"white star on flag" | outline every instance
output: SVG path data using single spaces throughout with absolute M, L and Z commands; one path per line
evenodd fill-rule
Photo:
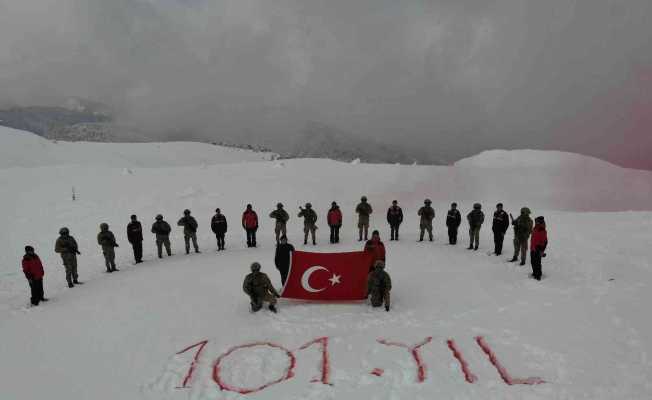
M 340 281 L 341 275 L 339 275 L 333 274 L 333 276 L 328 280 L 331 282 L 331 286 L 342 283 Z

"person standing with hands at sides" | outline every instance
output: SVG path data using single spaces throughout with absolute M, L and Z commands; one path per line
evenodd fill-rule
M 115 248 L 119 247 L 117 243 L 114 235 L 109 229 L 109 225 L 106 223 L 102 223 L 100 226 L 100 231 L 97 236 L 97 243 L 102 247 L 103 255 L 105 260 L 106 272 L 111 273 L 116 271 L 120 271 L 116 268 L 115 259 Z
M 501 255 L 503 246 L 504 237 L 507 230 L 510 224 L 508 215 L 503 209 L 503 203 L 497 203 L 496 210 L 493 215 L 492 230 L 494 235 L 495 251 L 495 255 Z
M 355 210 L 359 217 L 358 223 L 359 235 L 359 241 L 363 241 L 363 232 L 364 234 L 364 240 L 368 240 L 368 231 L 370 223 L 370 216 L 373 211 L 371 205 L 367 201 L 367 197 L 362 195 L 361 201 L 357 206 Z
M 251 204 L 247 204 L 246 209 L 242 216 L 242 225 L 246 232 L 247 238 L 247 245 L 249 248 L 256 247 L 256 232 L 258 228 L 258 218 L 257 214 L 253 209 Z
M 218 251 L 223 251 L 225 248 L 225 234 L 227 231 L 227 221 L 226 216 L 222 214 L 220 209 L 218 207 L 215 211 L 216 213 L 211 220 L 211 230 L 215 233 L 217 241 Z
M 366 242 L 364 249 L 365 252 L 369 252 L 372 256 L 371 264 L 369 269 L 370 273 L 373 269 L 376 261 L 383 261 L 383 264 L 386 260 L 386 255 L 384 243 L 381 241 L 379 231 L 374 230 L 372 234 L 372 238 Z
M 461 223 L 461 215 L 457 207 L 457 203 L 453 202 L 450 209 L 447 214 L 446 224 L 448 232 L 449 240 L 449 245 L 456 245 L 457 241 L 458 229 Z
M 32 246 L 25 246 L 25 254 L 22 260 L 22 268 L 31 290 L 31 305 L 36 306 L 41 302 L 48 302 L 48 299 L 44 297 L 43 283 L 44 271 L 43 266 L 39 257 Z
M 171 249 L 171 245 L 169 237 L 171 230 L 171 226 L 166 222 L 161 214 L 159 214 L 155 217 L 155 221 L 152 226 L 151 232 L 155 234 L 157 250 L 158 254 L 158 258 L 162 258 L 162 251 L 164 245 L 168 256 L 172 255 Z
M 514 220 L 512 217 L 512 224 L 514 228 L 514 238 L 513 242 L 514 246 L 514 254 L 510 262 L 514 262 L 518 261 L 519 252 L 520 252 L 521 260 L 520 265 L 524 266 L 526 262 L 526 256 L 529 238 L 533 228 L 533 222 L 530 217 L 531 211 L 528 207 L 522 207 L 519 216 Z
M 478 250 L 479 244 L 480 230 L 485 218 L 484 214 L 481 210 L 481 203 L 475 203 L 471 212 L 467 215 L 467 219 L 469 223 L 470 244 L 468 248 L 470 250 Z
M 547 257 L 545 251 L 548 245 L 548 241 L 545 221 L 543 216 L 540 216 L 535 219 L 535 225 L 533 229 L 531 240 L 531 263 L 533 272 L 532 277 L 535 279 L 540 281 L 542 277 L 542 266 L 541 262 L 543 257 Z
M 280 274 L 282 283 L 284 287 L 288 275 L 291 261 L 291 254 L 295 250 L 293 246 L 289 243 L 286 236 L 282 236 L 280 239 L 280 243 L 277 245 L 275 255 L 275 265 Z
M 287 223 L 289 219 L 289 214 L 283 209 L 283 204 L 279 202 L 276 209 L 269 214 L 269 217 L 275 219 L 275 236 L 277 245 L 279 244 L 281 236 L 287 236 Z
M 75 284 L 79 285 L 84 283 L 78 280 L 77 265 L 77 255 L 81 255 L 78 249 L 77 241 L 69 234 L 69 229 L 66 227 L 62 227 L 59 232 L 60 235 L 55 244 L 55 252 L 60 254 L 66 271 L 66 278 L 69 288 L 73 288 Z
M 403 220 L 403 213 L 401 207 L 398 206 L 397 200 L 393 200 L 392 205 L 387 212 L 387 220 L 390 226 L 390 241 L 399 240 L 399 227 Z
M 142 225 L 137 219 L 137 215 L 131 215 L 131 222 L 127 226 L 127 237 L 130 244 L 132 245 L 135 260 L 135 264 L 142 263 L 143 249 L 142 244 L 143 240 Z
M 311 203 L 305 203 L 305 209 L 299 206 L 300 210 L 298 214 L 298 218 L 304 217 L 304 245 L 307 245 L 308 239 L 308 234 L 310 233 L 312 240 L 313 245 L 316 245 L 316 232 L 317 228 L 316 223 L 318 217 L 316 213 L 312 208 Z
M 193 246 L 196 253 L 200 253 L 198 246 L 196 233 L 198 228 L 198 224 L 195 218 L 191 216 L 191 212 L 189 209 L 185 209 L 183 213 L 185 215 L 178 221 L 177 225 L 183 227 L 186 254 L 189 254 L 190 250 L 190 240 L 192 239 Z
M 432 222 L 435 217 L 435 210 L 431 206 L 431 199 L 424 199 L 424 206 L 418 210 L 418 216 L 420 216 L 420 237 L 419 242 L 423 242 L 425 230 L 427 231 L 429 236 L 429 241 L 433 242 L 433 231 Z
M 343 220 L 341 211 L 339 207 L 335 201 L 333 201 L 330 209 L 327 215 L 327 221 L 330 228 L 330 243 L 332 244 L 339 243 L 339 231 L 342 225 L 342 220 Z

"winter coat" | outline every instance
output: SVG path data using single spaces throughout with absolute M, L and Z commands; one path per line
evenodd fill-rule
M 450 209 L 447 214 L 446 225 L 448 228 L 452 228 L 456 229 L 460 226 L 461 222 L 461 215 L 458 209 Z
M 509 226 L 509 217 L 507 213 L 503 210 L 499 211 L 495 211 L 493 217 L 492 227 L 492 231 L 495 232 L 504 234 L 507 230 Z
M 270 279 L 265 273 L 261 272 L 252 272 L 246 276 L 243 285 L 243 291 L 251 297 L 262 300 L 270 293 L 275 296 L 280 297 L 278 293 L 271 283 Z
M 392 226 L 396 226 L 401 224 L 403 220 L 403 213 L 401 207 L 397 206 L 392 206 L 388 209 L 387 214 L 387 222 Z
M 475 209 L 474 209 L 467 215 L 467 219 L 471 228 L 476 228 L 480 227 L 483 223 L 485 218 L 484 214 L 481 210 Z
M 548 244 L 546 227 L 545 224 L 536 224 L 533 230 L 531 240 L 531 250 L 536 251 L 540 253 L 544 252 Z
M 257 229 L 258 227 L 258 218 L 256 212 L 252 210 L 247 210 L 243 213 L 242 218 L 242 226 L 246 229 Z
M 311 226 L 315 224 L 318 218 L 318 217 L 315 211 L 311 208 L 303 209 L 297 214 L 299 218 L 303 217 L 304 219 L 304 225 Z
M 357 205 L 355 212 L 359 214 L 360 217 L 366 217 L 368 218 L 373 211 L 371 205 L 367 202 L 362 202 Z
M 139 221 L 135 221 L 129 223 L 127 227 L 127 235 L 129 243 L 135 243 L 142 242 L 143 240 L 142 226 Z
M 100 246 L 105 247 L 118 247 L 114 234 L 110 231 L 108 230 L 104 230 L 97 234 L 97 241 Z
M 276 209 L 269 214 L 270 218 L 274 218 L 278 223 L 286 223 L 289 219 L 289 214 L 283 209 Z
M 372 264 L 372 267 L 376 261 L 380 260 L 385 261 L 386 259 L 385 247 L 382 241 L 376 240 L 372 238 L 366 242 L 365 246 L 364 251 L 369 252 L 373 255 Z
M 171 227 L 166 221 L 162 220 L 158 221 L 157 221 L 152 225 L 151 232 L 155 234 L 157 238 L 167 238 L 169 235 L 171 231 Z
M 66 254 L 78 254 L 78 247 L 77 243 L 73 237 L 69 235 L 61 235 L 57 240 L 55 244 L 55 252 L 63 255 Z
M 275 264 L 278 269 L 283 268 L 288 269 L 291 259 L 291 253 L 295 250 L 292 244 L 286 243 L 277 245 L 275 253 Z
M 226 233 L 227 231 L 227 222 L 226 218 L 224 214 L 217 214 L 212 217 L 211 222 L 211 230 L 216 234 Z
M 198 228 L 198 224 L 196 220 L 193 216 L 188 215 L 183 217 L 178 221 L 177 225 L 179 226 L 183 226 L 184 230 L 184 235 L 189 236 L 190 236 L 196 233 Z
M 343 218 L 342 215 L 341 211 L 338 206 L 330 209 L 327 215 L 327 221 L 329 226 L 340 226 L 341 228 Z
M 418 216 L 420 216 L 420 221 L 423 225 L 423 223 L 430 224 L 435 217 L 435 210 L 430 206 L 427 205 L 422 207 L 418 210 Z
M 44 274 L 44 269 L 41 262 L 40 258 L 36 254 L 32 255 L 25 254 L 22 260 L 22 267 L 25 275 L 28 280 L 39 280 L 43 278 Z
M 532 232 L 533 226 L 533 222 L 529 215 L 522 214 L 512 222 L 514 229 L 514 233 L 517 238 L 523 241 L 528 239 Z

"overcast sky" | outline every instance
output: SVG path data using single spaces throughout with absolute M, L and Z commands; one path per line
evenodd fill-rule
M 67 97 L 76 96 L 107 103 L 122 120 L 162 135 L 191 135 L 197 138 L 243 137 L 251 141 L 280 142 L 312 120 L 354 133 L 420 149 L 466 155 L 490 148 L 529 148 L 560 149 L 596 155 L 624 165 L 652 168 L 652 0 L 28 0 L 0 0 L 0 108 L 15 105 L 61 105 Z

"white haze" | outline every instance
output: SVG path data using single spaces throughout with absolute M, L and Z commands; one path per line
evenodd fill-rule
M 279 145 L 295 139 L 308 121 L 317 121 L 354 134 L 458 158 L 489 148 L 532 148 L 569 150 L 599 156 L 627 166 L 652 168 L 649 153 L 652 148 L 652 0 L 405 0 L 32 0 L 28 1 L 0 0 L 0 108 L 16 105 L 60 105 L 71 95 L 103 102 L 111 106 L 121 122 L 133 124 L 162 137 L 233 139 Z

